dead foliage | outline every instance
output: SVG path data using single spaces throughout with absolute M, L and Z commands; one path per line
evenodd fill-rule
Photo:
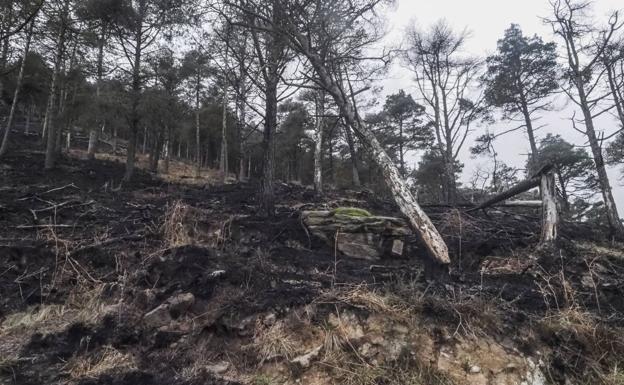
M 163 239 L 169 247 L 174 247 L 193 244 L 196 237 L 198 216 L 197 210 L 186 204 L 178 200 L 169 205 L 165 211 L 162 227 Z

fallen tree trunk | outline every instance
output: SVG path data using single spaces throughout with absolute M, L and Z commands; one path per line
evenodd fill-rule
M 513 187 L 494 196 L 484 202 L 480 204 L 476 207 L 468 211 L 469 212 L 475 211 L 490 207 L 496 204 L 504 201 L 517 195 L 527 191 L 540 185 L 541 177 L 539 175 L 526 180 L 519 183 Z

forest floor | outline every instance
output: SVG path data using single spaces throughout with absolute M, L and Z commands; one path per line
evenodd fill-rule
M 450 277 L 444 282 L 427 281 L 420 258 L 382 260 L 378 263 L 342 256 L 332 247 L 309 237 L 299 217 L 302 209 L 358 206 L 382 215 L 398 215 L 393 204 L 364 191 L 332 191 L 320 199 L 307 187 L 277 184 L 278 214 L 270 221 L 257 215 L 254 185 L 232 184 L 164 179 L 139 170 L 133 184 L 119 186 L 124 165 L 114 159 L 83 160 L 79 151 L 62 158 L 54 171 L 43 171 L 43 153 L 17 148 L 0 165 L 0 384 L 247 384 L 258 385 L 283 384 L 624 384 L 624 246 L 601 239 L 605 231 L 578 224 L 565 224 L 560 249 L 535 249 L 539 232 L 536 215 L 517 213 L 468 214 L 435 206 L 427 209 L 452 249 L 454 262 Z M 34 148 L 34 138 L 22 137 L 22 146 Z

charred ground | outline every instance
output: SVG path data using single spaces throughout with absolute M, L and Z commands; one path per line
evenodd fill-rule
M 561 248 L 536 249 L 539 232 L 537 213 L 497 212 L 472 214 L 435 206 L 427 210 L 453 250 L 454 265 L 448 282 L 426 281 L 421 255 L 408 259 L 390 259 L 377 263 L 340 256 L 333 248 L 309 237 L 300 220 L 301 209 L 358 206 L 383 215 L 397 215 L 394 205 L 365 191 L 334 191 L 321 198 L 305 187 L 283 184 L 277 185 L 279 206 L 275 219 L 259 217 L 253 184 L 208 185 L 170 182 L 140 171 L 131 185 L 119 185 L 123 164 L 109 160 L 82 161 L 79 153 L 64 157 L 54 171 L 43 171 L 43 153 L 17 150 L 0 164 L 0 382 L 10 384 L 160 384 L 295 383 L 397 384 L 402 383 L 476 383 L 525 369 L 506 363 L 499 373 L 483 354 L 461 355 L 472 349 L 483 351 L 481 343 L 500 347 L 508 356 L 533 359 L 548 382 L 585 381 L 592 383 L 623 383 L 624 251 L 601 237 L 604 231 L 581 224 L 564 224 Z M 145 317 L 166 304 L 169 314 Z M 311 362 L 305 365 L 296 360 L 308 354 Z

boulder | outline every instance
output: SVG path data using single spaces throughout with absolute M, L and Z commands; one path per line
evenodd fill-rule
M 409 251 L 407 246 L 413 237 L 412 233 L 406 221 L 400 218 L 377 216 L 372 215 L 361 209 L 350 208 L 346 209 L 338 209 L 331 211 L 302 211 L 302 220 L 310 234 L 324 241 L 329 247 L 334 247 L 347 256 L 369 260 L 377 260 L 383 257 L 401 257 L 407 255 Z

